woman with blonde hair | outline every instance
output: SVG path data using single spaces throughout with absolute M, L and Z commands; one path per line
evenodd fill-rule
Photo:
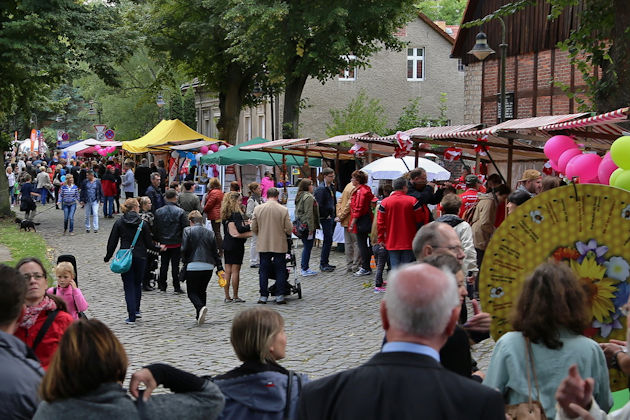
M 240 271 L 243 260 L 246 237 L 236 237 L 231 235 L 229 227 L 230 223 L 234 224 L 238 234 L 246 234 L 251 231 L 249 223 L 245 221 L 241 203 L 241 196 L 239 192 L 231 191 L 225 195 L 221 207 L 221 216 L 225 238 L 223 242 L 225 270 L 227 284 L 224 288 L 225 294 L 225 303 L 241 303 L 246 301 L 238 297 L 239 284 L 240 280 Z M 233 294 L 233 298 L 230 297 L 229 291 L 230 283 L 232 286 Z
M 138 235 L 132 254 L 132 262 L 130 270 L 121 274 L 125 295 L 128 317 L 124 323 L 134 325 L 137 318 L 141 318 L 140 305 L 142 290 L 142 281 L 144 277 L 148 250 L 158 251 L 165 248 L 165 246 L 159 247 L 153 244 L 149 225 L 142 220 L 139 214 L 140 210 L 138 200 L 134 198 L 127 198 L 123 205 L 123 216 L 115 222 L 110 233 L 107 245 L 107 250 L 104 262 L 109 262 L 120 242 L 120 249 L 130 249 L 134 238 Z
M 225 397 L 225 406 L 220 419 L 295 419 L 297 415 L 297 404 L 302 386 L 308 381 L 307 375 L 291 372 L 277 363 L 286 356 L 287 338 L 284 329 L 284 320 L 277 311 L 263 307 L 256 307 L 241 312 L 235 316 L 231 327 L 230 341 L 238 358 L 242 361 L 242 365 L 222 375 L 212 378 Z M 287 400 L 288 388 L 291 394 Z M 253 396 L 262 396 L 254 399 Z
M 206 196 L 206 199 L 203 210 L 206 215 L 208 221 L 210 221 L 215 237 L 220 256 L 223 256 L 223 242 L 221 234 L 221 208 L 224 195 L 221 189 L 221 184 L 218 178 L 215 177 L 210 179 L 208 184 L 209 190 Z
M 128 360 L 124 347 L 108 327 L 97 319 L 77 321 L 68 328 L 51 363 L 49 371 L 42 380 L 40 391 L 43 401 L 36 411 L 34 419 L 47 419 L 86 418 L 108 420 L 112 419 L 147 418 L 174 419 L 178 418 L 197 419 L 216 419 L 224 406 L 224 400 L 217 386 L 210 381 L 165 364 L 157 363 L 151 364 L 133 374 L 129 386 L 130 393 L 137 399 L 134 403 L 122 386 L 126 375 Z M 152 392 L 159 384 L 175 393 L 151 396 Z M 146 389 L 138 390 L 141 383 Z

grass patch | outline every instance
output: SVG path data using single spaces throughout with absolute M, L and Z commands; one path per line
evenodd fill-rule
M 11 253 L 11 260 L 7 261 L 0 261 L 0 263 L 13 266 L 21 259 L 27 257 L 35 257 L 41 259 L 46 269 L 50 274 L 52 266 L 47 255 L 47 246 L 45 240 L 38 234 L 32 231 L 28 232 L 20 231 L 19 226 L 15 224 L 13 218 L 0 218 L 0 244 L 7 246 Z

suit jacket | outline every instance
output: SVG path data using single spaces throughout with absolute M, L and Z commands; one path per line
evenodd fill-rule
M 254 213 L 251 223 L 251 230 L 258 236 L 256 246 L 257 252 L 285 253 L 288 251 L 287 242 L 287 235 L 290 235 L 292 231 L 292 225 L 287 208 L 282 205 L 275 200 L 270 200 L 265 203 L 256 207 Z
M 451 420 L 464 419 L 505 420 L 504 405 L 501 395 L 496 391 L 445 369 L 435 360 L 429 356 L 405 352 L 377 353 L 365 365 L 308 383 L 304 386 L 298 409 L 298 419 L 358 419 L 362 420 L 375 419 L 438 419 Z

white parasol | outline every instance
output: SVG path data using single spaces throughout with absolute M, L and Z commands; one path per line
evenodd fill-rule
M 377 160 L 360 169 L 365 172 L 373 179 L 394 179 L 402 176 L 410 170 L 416 168 L 415 163 L 415 157 L 411 156 L 407 156 L 401 159 L 389 156 Z M 427 181 L 432 181 L 436 180 L 441 181 L 450 179 L 451 173 L 433 161 L 423 158 L 419 158 L 417 167 L 422 168 L 427 172 Z

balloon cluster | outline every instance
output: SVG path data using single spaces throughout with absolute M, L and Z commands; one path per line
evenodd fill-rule
M 96 145 L 95 148 L 96 152 L 100 155 L 104 157 L 106 156 L 110 156 L 114 154 L 116 150 L 116 146 L 109 146 L 104 148 L 100 145 Z
M 616 162 L 611 159 L 611 152 L 607 153 L 602 159 L 597 153 L 585 152 L 578 148 L 572 137 L 562 135 L 558 135 L 548 139 L 544 147 L 544 153 L 549 158 L 551 167 L 557 172 L 563 174 L 570 179 L 578 177 L 581 183 L 596 183 L 608 185 L 610 176 L 617 168 Z
M 630 191 L 630 136 L 622 136 L 613 142 L 609 154 L 612 161 L 618 168 L 612 172 L 609 179 L 610 185 Z
M 228 147 L 223 144 L 219 145 L 216 143 L 214 143 L 209 146 L 203 146 L 199 149 L 202 155 L 211 154 L 227 148 Z

